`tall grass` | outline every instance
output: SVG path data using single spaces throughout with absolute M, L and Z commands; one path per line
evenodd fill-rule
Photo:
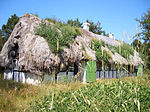
M 114 80 L 104 81 L 100 83 L 98 82 L 99 83 L 90 84 L 86 86 L 82 86 L 82 87 L 76 90 L 71 90 L 64 92 L 65 91 L 60 91 L 56 93 L 55 91 L 51 91 L 50 90 L 49 95 L 42 96 L 40 100 L 36 100 L 35 102 L 31 103 L 29 107 L 26 111 L 36 112 L 39 111 L 43 112 L 54 111 L 70 112 L 74 111 L 79 112 L 83 111 L 94 112 L 98 111 L 115 112 L 137 112 L 139 111 L 146 112 L 150 111 L 150 85 L 149 87 L 150 82 L 146 79 L 142 78 L 128 78 L 127 80 L 125 79 Z
M 59 84 L 51 83 L 43 84 L 40 86 L 29 85 L 15 82 L 10 80 L 6 80 L 0 79 L 0 112 L 4 112 L 23 111 L 24 109 L 28 107 L 29 103 L 30 103 L 41 98 L 41 97 L 45 95 L 49 95 L 49 91 L 55 91 L 55 93 L 56 93 L 60 91 L 64 91 L 64 92 L 72 89 L 73 88 L 75 89 L 80 87 L 81 86 L 80 82 L 76 82 L 68 84 L 64 83 L 63 84 Z

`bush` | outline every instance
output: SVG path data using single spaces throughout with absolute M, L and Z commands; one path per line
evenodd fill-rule
M 73 43 L 75 38 L 77 35 L 81 35 L 81 31 L 76 27 L 72 27 L 68 25 L 64 25 L 66 26 L 62 26 L 60 30 L 61 30 L 62 36 L 60 39 L 60 43 L 61 41 L 60 45 L 63 46 L 69 47 L 69 43 Z
M 61 25 L 58 23 L 53 26 L 49 24 L 47 24 L 43 22 L 38 26 L 40 27 L 35 28 L 35 32 L 36 34 L 41 36 L 45 38 L 47 41 L 49 46 L 53 53 L 55 53 L 60 52 L 58 51 L 62 49 L 62 47 L 69 47 L 69 44 L 74 42 L 74 40 L 77 35 L 81 35 L 81 31 L 76 27 L 72 27 L 68 25 L 62 24 Z M 62 32 L 57 32 L 60 30 Z M 59 43 L 59 46 L 56 45 Z M 57 48 L 58 47 L 60 48 Z

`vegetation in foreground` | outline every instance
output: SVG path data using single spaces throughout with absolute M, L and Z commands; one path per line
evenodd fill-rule
M 141 78 L 129 77 L 131 78 L 127 78 L 116 80 L 108 80 L 100 82 L 98 82 L 84 86 L 83 86 L 78 89 L 74 90 L 74 89 L 64 92 L 65 91 L 59 91 L 58 93 L 57 89 L 51 90 L 50 91 L 48 95 L 43 95 L 40 99 L 35 101 L 31 103 L 27 109 L 24 110 L 27 111 L 35 112 L 39 111 L 42 112 L 55 111 L 70 112 L 74 111 L 79 112 L 83 111 L 94 112 L 98 111 L 115 112 L 125 111 L 126 112 L 135 112 L 139 111 L 146 112 L 150 111 L 150 87 L 149 85 L 150 83 L 148 78 Z
M 106 111 L 139 111 L 137 110 L 146 111 L 150 111 L 150 77 L 136 78 L 138 77 L 126 77 L 128 78 L 119 79 L 115 79 L 99 80 L 98 82 L 86 85 L 84 85 L 79 82 L 75 82 L 69 83 L 65 80 L 64 83 L 58 84 L 53 83 L 43 84 L 40 86 L 29 85 L 20 83 L 17 83 L 12 81 L 0 79 L 0 111 L 3 112 L 12 111 L 10 112 L 17 111 L 52 111 Z
M 81 83 L 79 82 L 70 83 L 69 85 L 65 83 L 59 84 L 53 84 L 55 83 L 47 84 L 43 84 L 40 86 L 29 85 L 15 82 L 11 80 L 6 80 L 0 79 L 0 112 L 10 112 L 23 111 L 29 104 L 30 103 L 41 98 L 42 96 L 47 95 L 48 95 L 49 91 L 51 90 L 51 91 L 55 89 L 53 88 L 57 88 L 56 92 L 63 91 L 67 91 L 72 89 L 73 88 L 79 88 L 81 85 Z

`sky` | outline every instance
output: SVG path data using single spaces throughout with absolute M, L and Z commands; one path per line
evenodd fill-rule
M 132 38 L 136 33 L 136 25 L 139 26 L 138 21 L 137 23 L 136 18 L 139 19 L 145 14 L 150 7 L 150 0 L 0 0 L 1 7 L 0 8 L 0 29 L 4 23 L 6 25 L 8 18 L 12 16 L 11 15 L 15 14 L 20 17 L 26 13 L 34 14 L 38 14 L 40 18 L 45 19 L 43 18 L 50 17 L 56 17 L 63 21 L 67 21 L 69 19 L 74 19 L 79 18 L 79 21 L 84 22 L 86 22 L 87 19 L 92 21 L 96 23 L 98 21 L 100 21 L 102 29 L 106 31 L 106 33 L 113 33 L 115 38 L 119 40 L 121 39 L 123 41 L 128 42 L 128 40 L 127 35 L 128 35 L 130 39 L 130 44 L 133 40 Z M 138 27 L 138 30 L 140 30 L 140 27 Z

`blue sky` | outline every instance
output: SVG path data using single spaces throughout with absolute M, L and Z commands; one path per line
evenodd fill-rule
M 5 25 L 7 21 L 10 16 L 14 14 L 17 14 L 17 16 L 21 16 L 28 12 L 29 13 L 38 14 L 40 18 L 52 17 L 56 17 L 61 19 L 62 21 L 66 21 L 69 19 L 74 19 L 79 18 L 80 22 L 84 22 L 88 19 L 91 20 L 95 22 L 100 21 L 103 28 L 107 33 L 113 33 L 116 39 L 120 39 L 120 36 L 122 40 L 127 42 L 127 37 L 123 36 L 123 32 L 131 36 L 130 39 L 132 42 L 132 36 L 135 35 L 136 31 L 136 23 L 138 26 L 138 22 L 136 22 L 136 18 L 140 19 L 143 14 L 146 13 L 147 9 L 150 8 L 150 0 L 71 0 L 20 0 L 0 0 L 1 7 L 0 10 L 0 29 L 4 23 Z

